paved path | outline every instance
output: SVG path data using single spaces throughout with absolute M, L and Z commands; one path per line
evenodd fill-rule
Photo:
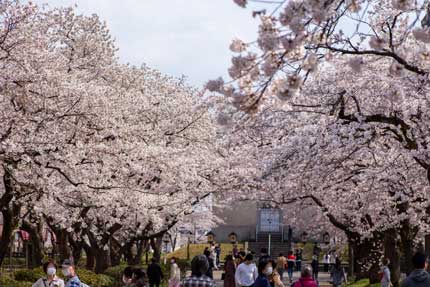
M 329 282 L 329 277 L 330 279 L 329 273 L 324 272 L 320 272 L 319 275 L 319 286 L 322 287 L 327 287 L 332 286 Z M 218 287 L 223 287 L 223 280 L 222 282 L 221 277 L 222 271 L 217 270 L 219 271 L 214 271 L 214 279 L 216 282 Z M 285 272 L 283 280 L 285 287 L 288 287 L 292 285 L 289 282 L 287 273 Z M 293 277 L 293 282 L 294 282 L 300 277 L 300 273 L 298 272 L 294 272 Z

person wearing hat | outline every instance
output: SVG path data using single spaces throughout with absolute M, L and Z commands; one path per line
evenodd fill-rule
M 35 282 L 32 286 L 33 287 L 64 287 L 64 281 L 56 276 L 56 271 L 57 267 L 54 261 L 52 260 L 48 260 L 47 262 L 43 264 L 43 270 L 46 275 L 46 277 L 41 278 Z
M 65 287 L 81 287 L 81 282 L 75 271 L 75 267 L 72 261 L 68 259 L 67 259 L 63 261 L 62 268 L 62 272 L 65 277 L 67 280 Z

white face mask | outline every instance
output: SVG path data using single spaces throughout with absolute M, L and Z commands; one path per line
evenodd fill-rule
M 69 277 L 71 274 L 69 269 L 68 268 L 66 269 L 62 269 L 62 272 L 64 276 Z
M 124 284 L 130 284 L 132 280 L 131 278 L 126 278 L 128 277 L 123 276 L 122 280 Z
M 273 272 L 273 267 L 267 267 L 264 272 L 265 275 L 271 275 Z
M 56 268 L 54 267 L 50 267 L 48 268 L 47 269 L 47 275 L 52 276 L 56 274 Z

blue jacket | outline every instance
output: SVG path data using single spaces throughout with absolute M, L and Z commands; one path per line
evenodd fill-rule
M 271 287 L 270 283 L 267 277 L 263 275 L 258 275 L 258 276 L 255 281 L 254 286 L 255 287 Z

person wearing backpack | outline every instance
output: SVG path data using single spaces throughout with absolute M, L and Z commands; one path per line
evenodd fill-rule
M 347 282 L 346 273 L 344 269 L 342 268 L 341 264 L 341 260 L 338 258 L 336 258 L 336 261 L 331 271 L 332 283 L 333 287 L 340 287 L 344 282 L 346 283 Z

